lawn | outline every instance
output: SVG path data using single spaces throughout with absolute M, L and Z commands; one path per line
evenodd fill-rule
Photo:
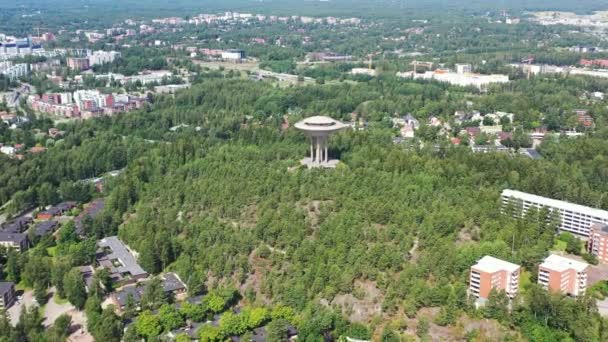
M 567 246 L 567 242 L 557 239 L 556 238 L 555 243 L 552 249 L 558 251 L 565 251 Z

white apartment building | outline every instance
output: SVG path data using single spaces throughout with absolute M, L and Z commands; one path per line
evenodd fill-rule
M 85 101 L 91 101 L 95 104 L 95 108 L 101 108 L 106 107 L 106 103 L 107 95 L 102 94 L 98 91 L 94 90 L 79 90 L 74 92 L 73 97 L 73 101 L 77 104 L 78 108 L 82 110 L 86 108 Z
M 22 63 L 21 64 L 17 64 L 10 66 L 4 67 L 0 67 L 0 74 L 4 75 L 12 80 L 28 75 L 29 70 L 28 68 L 28 64 Z
M 121 56 L 121 52 L 111 51 L 104 51 L 100 50 L 98 51 L 94 51 L 89 57 L 88 55 L 89 61 L 90 66 L 96 65 L 100 65 L 104 64 L 111 63 L 117 58 Z
M 486 90 L 490 84 L 499 83 L 508 83 L 509 81 L 508 75 L 502 75 L 498 74 L 486 75 L 470 73 L 458 73 L 447 70 L 438 69 L 434 71 L 428 71 L 422 74 L 411 72 L 398 72 L 396 75 L 403 78 L 409 78 L 427 80 L 435 80 L 437 81 L 465 87 L 472 86 L 481 90 Z
M 576 234 L 585 238 L 589 236 L 591 224 L 598 223 L 608 224 L 608 211 L 589 207 L 572 203 L 548 198 L 509 189 L 505 189 L 501 194 L 503 209 L 510 203 L 518 205 L 522 204 L 522 215 L 526 213 L 529 208 L 547 208 L 551 211 L 558 211 L 560 218 L 560 223 L 559 230 L 566 231 Z

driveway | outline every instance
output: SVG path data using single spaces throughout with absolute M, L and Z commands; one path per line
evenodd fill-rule
M 7 311 L 9 317 L 12 324 L 15 325 L 18 323 L 22 307 L 25 306 L 29 308 L 30 306 L 34 305 L 33 291 L 29 290 L 19 295 L 19 290 L 17 295 L 22 297 L 21 300 L 17 300 Z

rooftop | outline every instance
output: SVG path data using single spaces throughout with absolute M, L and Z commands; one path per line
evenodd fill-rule
M 546 206 L 553 207 L 559 209 L 582 213 L 601 219 L 608 220 L 608 211 L 581 205 L 564 201 L 548 198 L 527 193 L 509 189 L 504 189 L 501 196 L 514 197 L 523 200 L 540 204 Z
M 14 233 L 0 232 L 0 240 L 1 242 L 5 242 L 20 243 L 27 239 L 27 235 L 26 234 L 18 233 Z
M 604 224 L 596 223 L 591 226 L 591 228 L 594 232 L 599 233 L 603 235 L 608 235 L 608 225 Z
M 163 282 L 163 288 L 165 292 L 171 292 L 185 290 L 186 286 L 185 285 L 177 275 L 177 274 L 170 272 L 171 273 L 167 273 L 162 276 Z
M 554 254 L 549 255 L 540 266 L 545 268 L 559 272 L 562 272 L 569 269 L 573 269 L 577 271 L 577 272 L 581 272 L 585 270 L 590 265 L 586 263 Z
M 1 295 L 10 291 L 14 287 L 14 283 L 12 282 L 0 282 L 0 295 Z
M 56 229 L 58 225 L 57 221 L 52 220 L 50 221 L 46 221 L 38 223 L 35 227 L 35 234 L 38 236 L 42 236 L 51 233 Z
M 315 131 L 332 132 L 337 131 L 346 127 L 347 125 L 339 121 L 329 117 L 323 116 L 313 116 L 304 119 L 296 123 L 295 126 L 297 129 L 305 131 Z
M 115 236 L 111 236 L 98 241 L 97 245 L 102 250 L 98 251 L 97 260 L 99 264 L 109 269 L 110 273 L 121 275 L 125 273 L 129 273 L 132 276 L 148 275 L 138 263 L 136 259 L 122 242 Z M 119 266 L 114 262 L 119 260 Z M 104 250 L 110 249 L 109 253 Z
M 476 269 L 485 272 L 490 273 L 494 273 L 500 271 L 505 271 L 512 272 L 517 271 L 520 267 L 519 265 L 508 262 L 491 256 L 485 256 L 479 260 L 477 264 L 473 266 Z

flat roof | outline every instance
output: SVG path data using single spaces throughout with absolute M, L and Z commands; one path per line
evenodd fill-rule
M 570 269 L 575 269 L 578 273 L 583 271 L 590 265 L 584 262 L 568 258 L 556 254 L 552 254 L 546 258 L 540 266 L 541 267 L 560 272 Z
M 294 125 L 297 129 L 305 131 L 333 132 L 344 128 L 349 126 L 341 122 L 332 118 L 324 116 L 313 116 L 304 119 L 298 122 Z
M 608 220 L 608 211 L 568 202 L 549 198 L 527 193 L 510 189 L 506 189 L 502 191 L 502 196 L 512 197 L 531 202 L 537 203 L 544 206 L 553 207 L 559 209 L 582 213 L 602 219 Z
M 121 265 L 117 267 L 113 265 L 110 266 L 110 272 L 115 273 L 130 273 L 132 276 L 147 275 L 147 272 L 138 264 L 136 259 L 127 248 L 124 243 L 115 236 L 110 236 L 98 241 L 97 245 L 101 248 L 108 248 L 112 251 L 108 254 L 104 254 L 97 260 L 107 260 L 111 261 L 116 259 L 120 261 Z
M 604 235 L 608 235 L 608 225 L 601 223 L 596 223 L 591 225 L 591 229 L 596 233 L 598 233 Z
M 493 273 L 504 270 L 510 272 L 517 271 L 520 267 L 519 265 L 512 263 L 490 256 L 485 256 L 477 262 L 473 267 L 476 269 L 484 272 Z

